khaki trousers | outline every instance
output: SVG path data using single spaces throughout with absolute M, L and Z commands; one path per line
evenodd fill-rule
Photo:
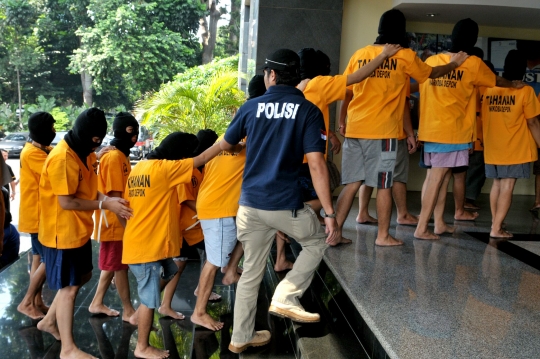
M 321 261 L 327 246 L 325 242 L 326 235 L 313 210 L 307 205 L 302 209 L 296 211 L 296 218 L 291 210 L 269 211 L 240 206 L 236 219 L 238 231 L 238 239 L 242 244 L 244 251 L 244 258 L 243 273 L 237 286 L 235 303 L 232 342 L 239 343 L 245 343 L 251 341 L 255 333 L 254 327 L 255 323 L 256 305 L 259 288 L 266 268 L 266 263 L 275 235 L 278 230 L 293 238 L 302 246 L 302 250 L 295 263 L 293 268 L 279 284 L 276 289 L 272 300 L 291 305 L 300 306 L 299 300 L 310 285 L 315 271 Z

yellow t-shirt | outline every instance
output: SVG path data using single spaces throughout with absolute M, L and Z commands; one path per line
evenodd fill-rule
M 473 135 L 474 143 L 474 151 L 484 151 L 483 142 L 483 137 L 482 114 L 482 102 L 484 94 L 487 88 L 485 87 L 479 87 L 476 91 L 476 114 L 477 112 L 476 121 L 476 132 L 474 137 Z
M 346 132 L 346 137 L 370 139 L 381 139 L 398 138 L 401 130 L 400 125 L 403 115 L 406 96 L 406 86 L 410 76 L 420 83 L 428 79 L 432 71 L 431 67 L 422 62 L 415 52 L 409 49 L 402 49 L 393 56 L 385 61 L 369 78 L 352 86 L 354 96 L 349 105 Z M 372 60 L 382 52 L 383 46 L 371 45 L 354 52 L 343 75 L 351 74 Z
M 39 184 L 42 170 L 48 154 L 43 150 L 35 146 L 30 143 L 26 143 L 20 155 L 20 199 L 19 220 L 18 231 L 26 233 L 38 233 L 39 229 Z
M 474 89 L 481 86 L 492 87 L 496 85 L 496 77 L 480 58 L 471 55 L 463 64 L 446 75 L 435 79 L 431 79 L 420 85 L 420 110 L 419 139 L 423 141 L 451 144 L 462 144 L 472 142 L 476 124 L 476 97 Z M 450 61 L 450 54 L 439 54 L 427 58 L 426 63 L 432 66 L 447 65 Z
M 540 103 L 537 98 L 532 87 L 526 86 L 521 89 L 509 89 L 497 87 L 485 90 L 482 106 L 484 141 L 484 156 L 486 164 L 503 165 L 521 164 L 538 160 L 537 146 L 527 124 L 527 119 L 533 118 L 540 115 Z
M 78 156 L 68 145 L 65 141 L 61 140 L 48 156 L 44 164 L 40 180 L 39 193 L 40 208 L 45 209 L 40 211 L 39 232 L 39 241 L 45 246 L 50 248 L 65 249 L 80 248 L 90 239 L 93 229 L 92 211 L 63 210 L 58 201 L 58 196 L 64 196 L 73 195 L 77 198 L 91 200 L 97 200 L 97 161 L 95 153 L 91 153 L 86 160 L 88 166 L 84 165 Z
M 215 219 L 236 216 L 239 206 L 240 193 L 242 184 L 242 179 L 246 158 L 246 151 L 242 150 L 239 154 L 233 154 L 226 151 L 223 151 L 205 165 L 204 177 L 199 190 L 196 207 L 199 219 Z M 222 136 L 216 141 L 220 141 L 223 136 Z
M 133 211 L 133 217 L 127 221 L 123 239 L 123 252 L 122 263 L 129 264 L 148 263 L 167 258 L 178 256 L 180 251 L 179 205 L 177 193 L 177 186 L 191 181 L 193 165 L 193 159 L 175 161 L 161 160 L 144 160 L 135 165 L 130 173 L 124 193 L 124 198 L 128 200 Z
M 306 99 L 318 107 L 323 115 L 327 137 L 327 145 L 328 147 L 329 130 L 330 122 L 329 105 L 336 101 L 345 99 L 347 86 L 347 76 L 343 75 L 338 75 L 334 76 L 318 76 L 309 81 L 303 93 Z M 304 155 L 304 163 L 307 163 L 307 159 Z
M 407 138 L 407 134 L 405 132 L 404 127 L 403 123 L 404 124 L 403 116 L 402 116 L 400 121 L 399 126 L 400 131 L 398 136 L 398 140 L 402 140 Z M 408 79 L 406 85 L 406 97 L 405 101 L 409 101 L 410 97 L 411 97 L 410 86 L 410 79 Z M 405 103 L 404 105 L 404 110 L 405 108 Z
M 128 157 L 118 149 L 105 153 L 101 159 L 98 172 L 98 190 L 107 196 L 111 191 L 124 192 L 129 174 L 131 171 L 131 165 Z M 101 241 L 121 241 L 124 233 L 124 228 L 120 223 L 116 215 L 110 211 L 104 211 L 108 222 L 108 228 L 103 219 L 101 227 Z M 94 239 L 98 239 L 98 234 L 101 211 L 95 211 L 95 218 Z
M 188 200 L 196 201 L 201 183 L 204 177 L 198 169 L 194 168 L 191 180 L 189 183 L 182 184 L 177 187 L 178 198 L 180 205 L 180 229 L 182 233 L 182 236 L 190 246 L 192 246 L 202 241 L 204 237 L 200 223 L 199 223 L 189 230 L 185 230 L 198 221 L 198 218 L 193 218 L 197 213 L 187 206 L 181 203 Z M 181 243 L 183 238 L 179 238 Z

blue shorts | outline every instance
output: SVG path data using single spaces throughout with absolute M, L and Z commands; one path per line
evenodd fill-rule
M 237 242 L 237 229 L 235 219 L 235 217 L 227 217 L 208 220 L 201 220 L 201 227 L 202 227 L 205 239 L 205 247 L 207 259 L 211 264 L 222 268 L 228 265 L 232 252 Z
M 523 178 L 530 178 L 530 163 L 523 163 L 525 164 L 505 165 L 499 165 L 485 164 L 486 177 L 495 179 L 514 178 L 518 179 Z
M 129 264 L 129 268 L 136 278 L 138 285 L 138 293 L 140 302 L 150 309 L 154 309 L 159 307 L 161 303 L 161 288 L 160 283 L 161 279 L 169 281 L 173 278 L 178 271 L 178 268 L 171 257 L 160 261 L 138 264 Z
M 46 266 L 46 272 L 47 282 L 50 289 L 57 290 L 70 286 L 77 286 L 82 284 L 83 277 L 89 274 L 93 270 L 92 259 L 92 249 L 91 240 L 89 239 L 82 247 L 70 249 L 59 249 L 43 246 L 43 255 Z
M 38 237 L 38 233 L 31 233 L 30 236 L 31 237 L 32 253 L 34 255 L 38 255 L 42 258 L 40 258 L 40 262 L 42 263 L 44 262 L 43 249 L 43 245 L 39 241 Z
M 0 257 L 0 268 L 8 265 L 12 263 L 19 258 L 20 241 L 20 237 L 19 233 L 15 227 L 11 223 L 8 227 L 3 230 L 4 235 L 3 244 L 3 251 Z

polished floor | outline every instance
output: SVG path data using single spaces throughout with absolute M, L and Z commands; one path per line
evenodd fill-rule
M 489 239 L 490 216 L 487 196 L 481 196 L 480 218 L 474 222 L 455 222 L 456 232 L 437 241 L 420 241 L 413 238 L 414 227 L 395 225 L 395 212 L 390 233 L 405 241 L 404 247 L 384 248 L 374 246 L 377 226 L 355 224 L 357 202 L 347 220 L 344 233 L 354 240 L 354 244 L 329 249 L 310 293 L 302 299 L 306 309 L 321 312 L 324 321 L 319 325 L 297 325 L 268 315 L 267 310 L 273 289 L 279 279 L 273 271 L 269 260 L 264 282 L 259 293 L 256 329 L 269 329 L 274 338 L 270 345 L 247 350 L 241 358 L 512 358 L 540 358 L 540 352 L 540 233 L 538 214 L 527 211 L 533 201 L 531 196 L 515 196 L 513 206 L 506 221 L 508 230 L 516 234 L 515 240 L 505 241 Z M 0 358 L 57 358 L 61 346 L 51 336 L 36 329 L 36 323 L 15 310 L 25 292 L 28 282 L 28 260 L 24 254 L 21 259 L 0 274 Z M 217 277 L 215 291 L 223 296 L 221 301 L 210 305 L 209 313 L 225 322 L 225 330 L 215 333 L 193 325 L 189 320 L 177 321 L 155 315 L 151 343 L 158 347 L 170 349 L 171 358 L 238 358 L 226 349 L 230 339 L 234 302 L 234 286 L 223 286 Z M 93 296 L 99 274 L 96 263 L 92 280 L 82 288 L 76 302 L 74 330 L 76 342 L 81 348 L 99 358 L 133 358 L 137 330 L 119 319 L 90 315 L 88 306 Z M 194 291 L 200 270 L 200 260 L 192 259 L 188 264 L 175 294 L 173 308 L 190 317 L 195 303 Z M 114 309 L 121 309 L 115 290 L 110 288 L 104 301 Z M 419 193 L 409 193 L 409 206 L 412 213 L 420 212 Z M 453 223 L 452 214 L 453 200 L 448 198 L 447 221 Z M 132 299 L 138 304 L 134 277 L 130 276 Z M 45 300 L 50 303 L 55 293 L 45 288 Z M 374 216 L 375 200 L 369 206 Z M 94 262 L 98 258 L 94 244 Z
M 480 217 L 474 222 L 453 221 L 453 200 L 449 198 L 445 219 L 456 226 L 455 234 L 441 236 L 441 240 L 431 241 L 413 239 L 414 227 L 396 225 L 394 215 L 391 234 L 405 241 L 404 246 L 391 248 L 376 247 L 374 243 L 377 231 L 375 225 L 359 225 L 355 223 L 356 211 L 351 212 L 344 233 L 355 241 L 352 245 L 329 249 L 325 256 L 325 261 L 343 290 L 352 301 L 383 350 L 365 347 L 372 358 L 540 358 L 540 270 L 538 214 L 527 211 L 533 203 L 532 196 L 515 196 L 511 211 L 506 219 L 507 229 L 515 234 L 516 241 L 489 239 L 490 217 L 488 197 L 483 195 L 480 200 Z M 409 208 L 412 213 L 419 213 L 420 203 L 419 193 L 409 193 Z M 374 215 L 374 199 L 370 206 Z

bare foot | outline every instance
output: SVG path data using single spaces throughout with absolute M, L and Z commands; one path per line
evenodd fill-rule
M 134 354 L 135 358 L 154 359 L 158 359 L 165 358 L 169 357 L 169 351 L 167 350 L 163 350 L 156 348 L 152 346 L 149 346 L 143 349 L 140 349 L 138 343 L 135 349 Z
M 127 310 L 125 309 L 123 310 L 122 315 L 122 321 L 127 322 L 129 322 L 130 318 L 137 312 L 131 307 L 131 308 Z
M 228 271 L 224 276 L 222 280 L 222 284 L 226 285 L 230 285 L 234 284 L 238 282 L 240 278 L 240 276 L 238 273 L 234 273 L 230 274 Z
M 436 240 L 440 239 L 440 237 L 432 232 L 428 230 L 424 231 L 421 231 L 417 228 L 414 234 L 414 237 L 418 239 L 429 240 Z
M 468 210 L 478 210 L 481 208 L 478 206 L 473 202 L 466 201 L 464 204 L 464 208 Z M 539 205 L 540 207 L 540 204 Z
M 535 202 L 532 208 L 528 209 L 531 211 L 539 211 L 540 209 L 540 203 Z
M 48 323 L 44 320 L 43 320 L 38 323 L 37 324 L 37 328 L 42 331 L 46 332 L 52 335 L 55 339 L 59 341 L 60 339 L 60 334 L 57 326 L 56 323 Z
M 209 297 L 208 301 L 213 302 L 221 300 L 222 297 L 218 294 L 214 292 L 212 292 Z M 198 287 L 197 289 L 194 293 L 195 296 L 198 296 Z
M 454 218 L 455 220 L 464 221 L 474 221 L 479 215 L 479 213 L 477 212 L 473 212 L 465 210 L 463 212 L 459 213 L 456 212 Z
M 30 305 L 29 305 L 22 302 L 17 306 L 17 310 L 21 313 L 29 317 L 34 320 L 36 320 L 43 319 L 45 315 L 40 310 L 30 303 Z
M 193 312 L 190 319 L 192 323 L 202 326 L 213 331 L 217 331 L 222 329 L 224 324 L 224 323 L 214 320 L 208 313 L 205 313 L 201 316 L 199 316 L 194 313 Z
M 356 222 L 360 224 L 365 224 L 378 223 L 378 220 L 375 218 L 369 215 L 367 216 L 360 216 L 360 214 L 359 214 L 356 219 Z
M 349 239 L 344 237 L 341 237 L 341 239 L 330 245 L 332 246 L 336 246 L 342 244 L 351 244 L 352 242 L 353 241 Z
M 385 237 L 377 237 L 375 244 L 377 246 L 399 246 L 404 244 L 404 242 L 400 240 L 396 239 L 389 235 Z
M 497 231 L 492 229 L 490 233 L 490 237 L 495 238 L 512 238 L 513 236 L 513 234 L 501 228 L 501 229 Z
M 45 305 L 42 301 L 42 303 L 36 305 L 40 311 L 44 313 L 45 314 L 47 314 L 49 309 L 49 306 Z
M 74 348 L 73 350 L 67 351 L 62 350 L 60 353 L 60 358 L 63 359 L 97 359 L 97 358 L 87 353 L 86 353 L 75 347 Z
M 286 260 L 284 261 L 280 261 L 279 263 L 275 263 L 274 270 L 276 272 L 280 272 L 292 269 L 294 264 L 293 262 Z
M 99 305 L 93 305 L 91 304 L 89 308 L 89 312 L 93 314 L 104 314 L 108 316 L 115 317 L 119 316 L 120 312 L 109 308 L 103 304 Z
M 158 309 L 158 312 L 163 315 L 166 316 L 170 317 L 174 319 L 181 320 L 185 319 L 185 316 L 181 313 L 174 311 L 172 308 L 168 307 L 167 308 L 162 306 L 161 305 Z
M 406 215 L 402 217 L 397 219 L 397 223 L 401 225 L 417 225 L 418 223 L 418 217 L 409 213 L 406 214 Z
M 138 310 L 131 316 L 130 316 L 128 321 L 131 325 L 136 326 L 138 326 Z
M 443 233 L 453 234 L 455 230 L 456 229 L 452 226 L 445 224 L 443 225 L 445 226 L 439 226 L 435 225 L 434 232 L 435 234 L 440 235 L 445 234 Z

